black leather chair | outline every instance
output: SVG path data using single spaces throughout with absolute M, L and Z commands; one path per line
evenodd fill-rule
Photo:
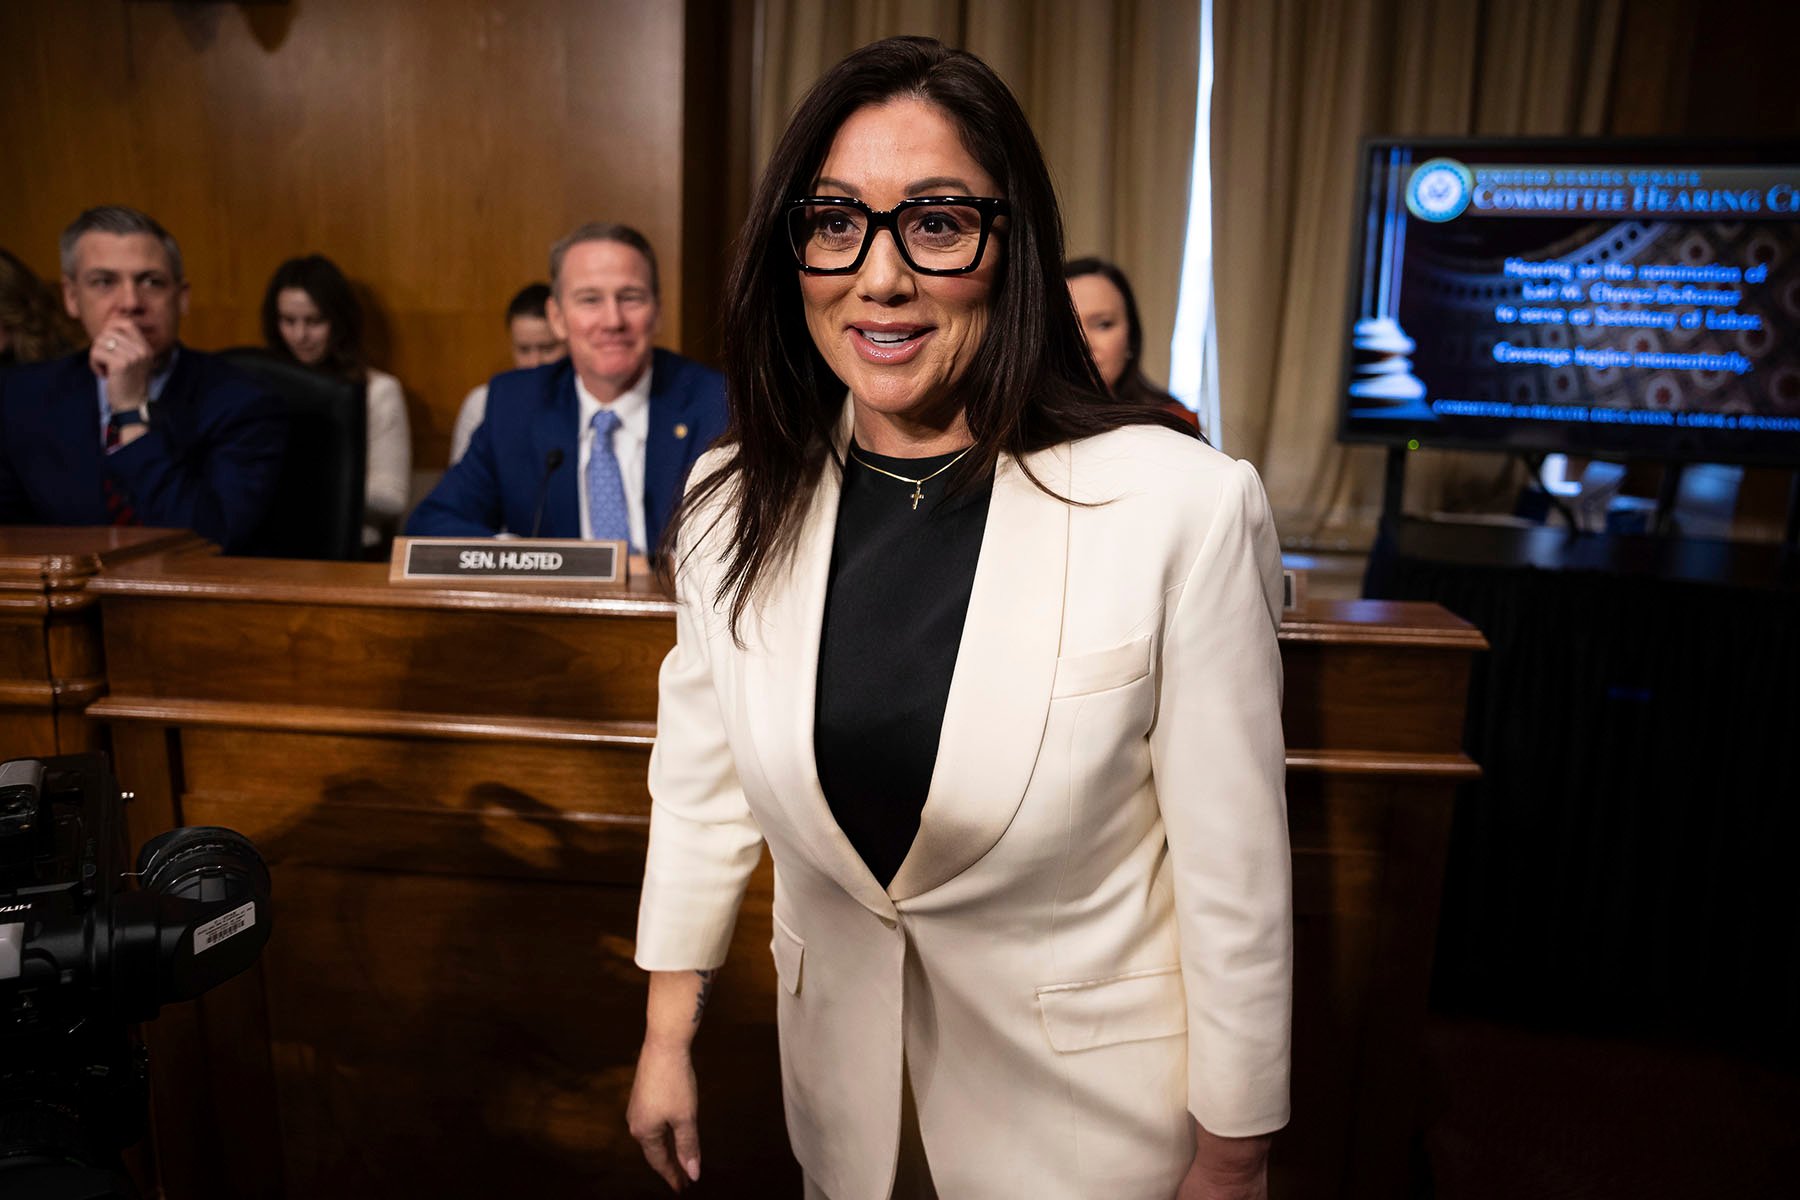
M 273 557 L 353 561 L 362 557 L 363 506 L 365 490 L 366 420 L 364 388 L 275 357 L 264 349 L 247 347 L 223 351 L 219 356 L 240 372 L 253 378 L 283 402 L 289 418 L 288 445 L 274 500 L 256 539 L 259 554 Z

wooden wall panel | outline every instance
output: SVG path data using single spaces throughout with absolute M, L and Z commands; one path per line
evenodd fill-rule
M 648 821 L 645 748 L 600 752 L 547 745 L 392 739 L 227 728 L 182 730 L 162 743 L 179 747 L 180 822 L 229 825 L 252 838 L 272 870 L 277 929 L 256 970 L 152 1026 L 159 1061 L 207 1062 L 203 1083 L 158 1076 L 166 1104 L 185 1103 L 224 1144 L 256 1146 L 221 1164 L 172 1156 L 164 1181 L 172 1196 L 240 1195 L 247 1181 L 256 1198 L 588 1194 L 635 1200 L 669 1195 L 630 1141 L 623 1118 L 642 1026 L 645 980 L 630 958 Z M 707 1122 L 703 1145 L 709 1172 L 735 1183 L 767 1179 L 771 1195 L 799 1194 L 781 1128 L 769 950 L 772 879 L 766 859 L 756 875 L 696 1051 Z M 186 1042 L 190 1007 L 208 1039 L 204 1053 Z M 458 1139 L 455 1154 L 442 1153 L 445 1130 Z M 151 732 L 132 725 L 128 743 Z
M 314 617 L 296 620 L 293 608 L 201 600 L 177 603 L 182 625 L 169 623 L 167 608 L 131 600 L 118 601 L 108 610 L 109 676 L 115 696 L 191 696 L 248 704 L 277 697 L 283 705 L 353 706 L 360 709 L 433 714 L 465 713 L 472 704 L 498 704 L 531 717 L 615 721 L 651 721 L 656 711 L 656 668 L 673 644 L 672 627 L 659 625 L 646 637 L 634 623 L 599 623 L 571 617 L 553 621 L 517 621 L 504 614 L 476 611 L 413 612 L 349 606 L 323 609 Z M 204 631 L 230 628 L 229 641 L 207 641 Z
M 1437 702 L 1438 696 L 1467 694 L 1468 659 L 1445 656 L 1438 647 L 1378 645 L 1349 646 L 1295 643 L 1286 647 L 1283 719 L 1292 747 L 1351 746 L 1380 753 L 1417 754 L 1460 744 L 1463 711 Z M 1394 721 L 1394 713 L 1406 713 L 1406 721 Z
M 45 619 L 41 608 L 32 602 L 38 597 L 6 597 L 16 603 L 0 606 L 0 679 L 21 686 L 27 681 L 39 682 L 48 680 L 50 673 L 45 632 Z
M 185 791 L 181 815 L 187 824 L 225 824 L 251 838 L 268 858 L 293 865 L 635 887 L 642 877 L 649 830 L 648 747 L 570 747 L 429 739 L 357 737 L 234 729 L 189 729 L 183 733 Z M 407 830 L 403 841 L 391 836 L 397 826 Z
M 105 748 L 104 729 L 85 717 L 86 706 L 106 692 L 106 677 L 97 599 L 85 589 L 95 574 L 146 553 L 198 543 L 190 534 L 163 530 L 106 526 L 78 529 L 49 529 L 0 525 L 0 759 L 75 753 Z
M 143 0 L 12 0 L 0 6 L 0 138 L 15 184 L 0 190 L 0 241 L 47 278 L 57 275 L 56 235 L 81 208 L 106 201 L 133 204 L 159 217 L 181 241 L 194 291 L 184 340 L 204 349 L 257 340 L 261 293 L 273 268 L 287 256 L 318 250 L 337 261 L 372 301 L 370 340 L 376 363 L 395 372 L 407 388 L 418 468 L 441 467 L 457 407 L 468 388 L 509 365 L 501 312 L 518 285 L 545 274 L 548 243 L 583 219 L 621 220 L 643 228 L 663 258 L 664 345 L 682 348 L 684 312 L 682 251 L 684 102 L 723 106 L 723 86 L 684 88 L 686 5 L 658 0 L 295 0 L 273 5 L 189 4 Z

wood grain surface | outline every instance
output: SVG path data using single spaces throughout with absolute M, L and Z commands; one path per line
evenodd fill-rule
M 88 720 L 85 709 L 105 692 L 107 684 L 96 598 L 87 587 L 101 570 L 165 551 L 203 549 L 204 543 L 186 531 L 111 527 L 77 528 L 0 526 L 0 761 L 17 757 L 74 753 L 105 748 L 104 729 Z
M 0 139 L 19 178 L 0 192 L 0 237 L 44 279 L 57 278 L 57 234 L 81 209 L 101 203 L 127 203 L 152 213 L 181 241 L 193 295 L 183 339 L 202 349 L 260 342 L 258 308 L 274 267 L 291 256 L 319 251 L 340 264 L 364 298 L 372 359 L 406 386 L 417 468 L 442 468 L 457 407 L 468 390 L 510 364 L 503 311 L 521 285 L 546 277 L 549 244 L 582 220 L 620 221 L 639 227 L 657 248 L 662 268 L 664 345 L 683 348 L 685 323 L 710 324 L 721 240 L 684 239 L 684 140 L 724 121 L 723 79 L 685 77 L 687 4 L 620 0 L 431 0 L 430 4 L 313 0 L 281 4 L 202 4 L 132 0 L 26 0 L 0 5 Z M 696 170 L 692 188 L 717 220 L 716 178 Z

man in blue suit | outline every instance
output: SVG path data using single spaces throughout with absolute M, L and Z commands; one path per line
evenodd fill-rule
M 61 237 L 63 292 L 69 314 L 81 321 L 92 342 L 89 349 L 57 360 L 21 367 L 0 378 L 0 522 L 57 525 L 135 524 L 190 529 L 233 553 L 250 549 L 274 493 L 285 444 L 285 419 L 277 402 L 212 357 L 179 345 L 176 335 L 189 296 L 177 242 L 151 217 L 127 207 L 102 207 L 83 212 Z
M 409 536 L 482 536 L 506 531 L 523 536 L 584 537 L 627 541 L 635 554 L 654 554 L 691 466 L 726 426 L 722 375 L 674 353 L 652 348 L 661 308 L 655 256 L 644 236 L 627 226 L 595 223 L 579 227 L 552 247 L 550 266 L 552 295 L 545 309 L 553 331 L 568 342 L 568 356 L 559 362 L 499 375 L 490 384 L 486 415 L 464 454 L 406 523 Z

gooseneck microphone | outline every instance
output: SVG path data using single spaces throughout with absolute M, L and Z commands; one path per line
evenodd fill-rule
M 542 478 L 538 490 L 530 536 L 536 538 L 539 532 L 550 480 L 556 470 L 562 465 L 565 456 L 562 448 L 552 448 L 546 453 Z

